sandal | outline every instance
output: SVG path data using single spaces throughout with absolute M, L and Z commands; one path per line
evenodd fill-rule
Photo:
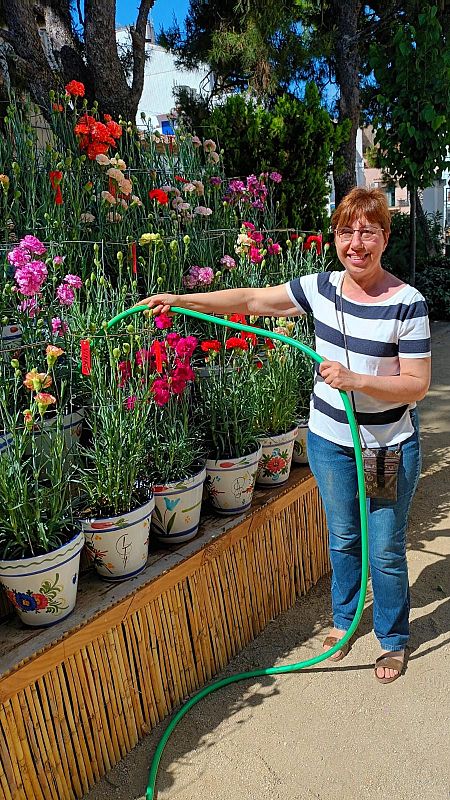
M 339 661 L 343 659 L 348 653 L 350 649 L 350 642 L 345 642 L 340 649 L 334 655 L 330 656 L 330 660 L 335 661 Z M 328 635 L 323 642 L 323 648 L 331 648 L 335 646 L 342 638 L 334 636 Z
M 375 677 L 377 681 L 383 684 L 388 684 L 399 678 L 402 674 L 405 660 L 404 655 L 400 658 L 390 656 L 389 653 L 385 653 L 376 659 L 374 670 Z M 388 678 L 384 677 L 382 678 L 378 676 L 376 671 L 379 667 L 396 670 L 398 674 Z

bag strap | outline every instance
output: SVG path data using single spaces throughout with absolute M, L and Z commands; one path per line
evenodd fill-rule
M 336 308 L 338 327 L 339 329 L 339 320 L 337 302 L 338 296 L 340 300 L 340 312 L 345 351 L 346 355 L 347 368 L 351 370 L 350 363 L 345 324 L 343 305 L 343 285 L 346 273 L 344 271 L 336 289 Z M 350 392 L 354 414 L 362 447 L 366 449 L 367 445 L 364 440 L 358 420 L 355 400 L 353 391 Z

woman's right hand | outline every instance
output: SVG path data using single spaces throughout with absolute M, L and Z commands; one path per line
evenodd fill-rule
M 162 293 L 153 295 L 139 301 L 136 305 L 140 306 L 146 305 L 150 308 L 155 316 L 162 313 L 167 314 L 172 306 L 179 306 L 180 302 L 180 296 L 178 295 L 166 293 Z

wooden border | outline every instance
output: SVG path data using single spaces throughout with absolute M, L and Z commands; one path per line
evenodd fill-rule
M 186 698 L 214 676 L 277 615 L 293 605 L 329 568 L 326 525 L 314 478 L 310 477 L 290 486 L 222 535 L 83 625 L 52 646 L 34 656 L 0 679 L 0 800 L 73 800 L 81 797 L 148 732 Z

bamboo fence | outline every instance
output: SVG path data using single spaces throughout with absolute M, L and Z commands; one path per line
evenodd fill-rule
M 309 476 L 297 481 L 215 540 L 45 650 L 34 654 L 0 679 L 0 800 L 74 800 L 81 797 L 145 735 L 176 707 L 225 667 L 232 657 L 260 633 L 270 620 L 288 608 L 329 570 L 326 524 L 314 479 Z

